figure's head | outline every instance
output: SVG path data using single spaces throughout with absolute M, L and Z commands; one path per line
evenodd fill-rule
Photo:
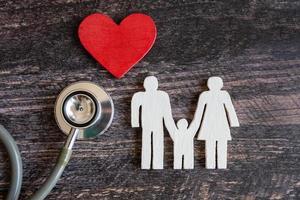
M 186 119 L 181 119 L 177 122 L 177 126 L 179 130 L 182 130 L 187 129 L 188 125 L 188 123 Z
M 221 78 L 219 77 L 210 77 L 208 80 L 207 85 L 210 90 L 220 90 L 223 86 L 223 82 Z
M 145 78 L 144 83 L 144 87 L 146 91 L 152 91 L 157 90 L 158 86 L 158 81 L 156 77 L 152 76 L 149 76 Z

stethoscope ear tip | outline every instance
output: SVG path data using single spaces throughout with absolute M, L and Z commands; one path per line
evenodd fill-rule
M 66 134 L 69 135 L 72 129 L 78 129 L 79 131 L 77 139 L 82 139 L 94 137 L 103 133 L 104 133 L 111 124 L 113 118 L 114 112 L 114 107 L 113 102 L 111 98 L 107 92 L 101 87 L 91 82 L 81 81 L 72 84 L 63 89 L 57 98 L 55 105 L 55 118 L 60 129 Z

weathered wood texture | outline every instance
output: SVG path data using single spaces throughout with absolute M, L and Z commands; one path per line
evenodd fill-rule
M 300 36 L 300 2 L 295 0 L 287 1 L 279 0 L 257 1 L 178 0 L 154 1 L 121 1 L 113 0 L 105 1 L 53 0 L 0 0 L 0 121 L 12 134 L 18 143 L 23 157 L 24 167 L 24 180 L 21 199 L 27 199 L 41 184 L 49 174 L 65 138 L 56 125 L 53 114 L 53 107 L 57 94 L 70 83 L 81 80 L 90 80 L 103 86 L 111 94 L 116 106 L 116 113 L 112 126 L 106 134 L 94 140 L 76 142 L 73 156 L 60 181 L 47 199 L 247 199 L 300 199 Z M 195 170 L 172 170 L 173 159 L 171 138 L 165 134 L 165 171 L 144 171 L 140 169 L 141 131 L 130 128 L 130 101 L 133 94 L 142 89 L 142 81 L 148 75 L 154 75 L 158 77 L 161 89 L 169 93 L 175 120 L 184 117 L 190 121 L 193 117 L 199 93 L 206 89 L 205 83 L 209 76 L 217 75 L 223 78 L 226 89 L 232 96 L 241 127 L 232 130 L 233 141 L 229 145 L 229 164 L 227 170 L 205 170 L 204 165 L 204 144 L 196 140 Z M 93 12 L 106 13 L 118 22 L 130 13 L 141 12 L 151 15 L 157 24 L 158 38 L 151 52 L 121 80 L 117 80 L 99 66 L 80 45 L 76 32 L 80 22 L 84 17 Z M 9 179 L 9 162 L 3 146 L 0 146 L 0 199 L 3 199 L 7 191 Z

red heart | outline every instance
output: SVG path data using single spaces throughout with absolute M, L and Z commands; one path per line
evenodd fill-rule
M 86 17 L 81 23 L 78 31 L 80 40 L 85 49 L 100 63 L 111 73 L 117 78 L 121 78 L 126 73 L 138 62 L 146 55 L 153 45 L 156 38 L 156 27 L 154 22 L 151 17 L 143 14 L 132 14 L 128 16 L 118 25 L 108 16 L 101 14 L 93 14 Z

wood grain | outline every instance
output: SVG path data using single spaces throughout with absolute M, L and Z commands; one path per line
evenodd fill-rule
M 70 83 L 81 80 L 88 80 L 100 84 L 110 93 L 116 106 L 116 113 L 112 126 L 106 134 L 94 140 L 77 142 L 72 159 L 59 183 L 47 199 L 223 199 L 300 199 L 300 31 L 300 2 L 295 0 L 287 1 L 270 0 L 266 1 L 247 0 L 239 1 L 197 0 L 181 1 L 136 1 L 54 0 L 41 1 L 35 0 L 0 0 L 0 121 L 12 134 L 16 140 L 22 153 L 24 166 L 24 180 L 21 199 L 27 199 L 41 184 L 49 174 L 65 138 L 56 125 L 53 114 L 53 108 L 56 97 L 61 90 Z M 140 130 L 130 129 L 130 101 L 133 94 L 142 89 L 143 79 L 149 75 L 155 75 L 160 81 L 160 89 L 169 93 L 175 120 L 185 117 L 190 121 L 193 117 L 199 93 L 207 89 L 205 84 L 209 76 L 215 75 L 223 78 L 225 87 L 231 95 L 242 127 L 232 130 L 233 141 L 229 143 L 228 170 L 205 170 L 204 165 L 204 143 L 195 141 L 195 170 L 172 170 L 173 159 L 171 139 L 165 134 L 165 171 L 144 171 L 140 169 L 140 159 L 141 137 Z M 122 79 L 116 80 L 93 60 L 81 46 L 77 36 L 77 28 L 82 18 L 94 12 L 105 13 L 118 22 L 130 13 L 141 12 L 149 15 L 155 20 L 158 30 L 158 38 L 153 48 L 145 58 Z M 0 146 L 0 199 L 4 198 L 9 185 L 9 162 L 3 146 Z

